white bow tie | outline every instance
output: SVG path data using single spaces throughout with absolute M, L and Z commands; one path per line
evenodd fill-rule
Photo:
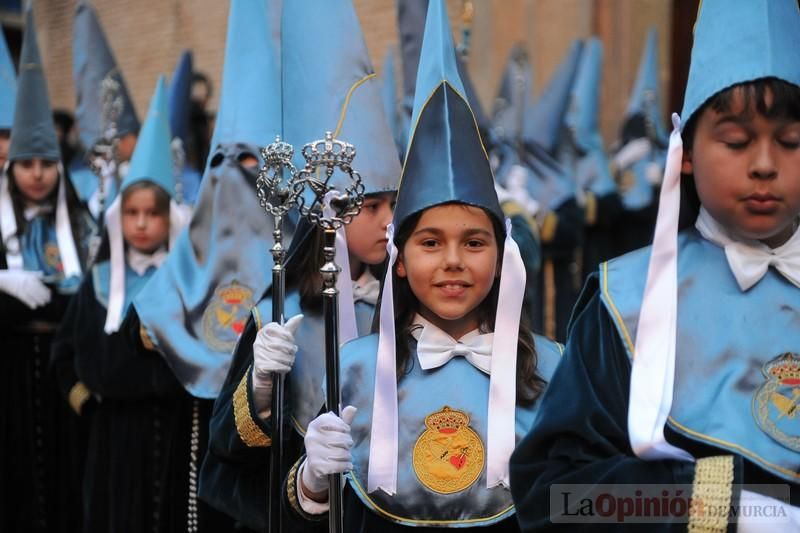
M 487 374 L 491 374 L 491 358 L 493 343 L 493 333 L 480 334 L 475 330 L 467 334 L 457 341 L 437 327 L 423 319 L 415 321 L 424 325 L 418 338 L 417 353 L 421 368 L 425 370 L 433 369 L 444 365 L 454 357 L 461 356 L 478 369 Z
M 759 242 L 745 242 L 732 239 L 720 224 L 715 221 L 702 207 L 696 225 L 702 235 L 709 240 L 723 247 L 731 270 L 741 290 L 746 291 L 758 283 L 766 273 L 771 265 L 789 281 L 796 286 L 800 287 L 800 232 L 796 232 L 785 244 L 773 249 Z
M 368 281 L 364 282 L 362 280 L 364 276 L 358 280 L 353 282 L 353 287 L 352 291 L 353 297 L 353 302 L 363 301 L 372 305 L 376 304 L 378 299 L 380 287 L 380 281 L 374 278 Z
M 165 248 L 161 248 L 151 254 L 144 254 L 130 247 L 127 253 L 127 261 L 132 270 L 141 276 L 151 267 L 157 268 L 162 264 L 168 253 Z

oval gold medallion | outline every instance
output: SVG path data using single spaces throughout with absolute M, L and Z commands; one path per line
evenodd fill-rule
M 413 452 L 412 461 L 415 474 L 423 485 L 432 491 L 443 494 L 451 494 L 465 490 L 475 482 L 483 469 L 485 456 L 483 444 L 478 434 L 469 427 L 469 416 L 462 412 L 445 406 L 442 410 L 427 416 L 425 420 L 426 429 L 416 441 Z
M 254 304 L 253 299 L 253 290 L 233 280 L 231 284 L 217 288 L 213 297 L 203 314 L 202 321 L 204 338 L 208 346 L 214 350 L 228 352 L 232 351 L 249 318 L 250 311 Z

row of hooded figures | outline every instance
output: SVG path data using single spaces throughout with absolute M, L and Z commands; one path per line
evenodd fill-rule
M 387 56 L 382 85 L 373 71 L 352 2 L 231 0 L 219 110 L 203 177 L 180 156 L 192 62 L 184 55 L 169 86 L 160 77 L 141 128 L 93 7 L 79 0 L 74 18 L 77 114 L 88 163 L 62 167 L 30 5 L 17 77 L 6 50 L 0 50 L 1 112 L 8 150 L 0 185 L 0 328 L 3 332 L 0 512 L 1 531 L 420 531 L 472 527 L 495 531 L 638 528 L 705 531 L 798 529 L 799 430 L 796 410 L 800 387 L 797 248 L 800 207 L 800 13 L 794 0 L 705 0 L 698 14 L 684 106 L 669 135 L 660 120 L 656 35 L 649 34 L 617 148 L 608 157 L 597 124 L 603 48 L 597 39 L 575 42 L 535 103 L 527 57 L 517 48 L 511 54 L 490 121 L 482 111 L 464 65 L 467 46 L 455 47 L 444 0 L 398 2 L 405 95 L 397 98 L 392 55 Z

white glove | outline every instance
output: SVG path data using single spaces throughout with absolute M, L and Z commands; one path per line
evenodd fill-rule
M 274 322 L 269 323 L 260 329 L 253 344 L 253 350 L 254 360 L 252 372 L 252 379 L 254 403 L 259 415 L 266 420 L 271 414 L 272 384 L 272 373 L 285 374 L 290 371 L 295 359 L 295 355 L 298 349 L 294 341 L 294 335 L 304 315 L 300 314 L 291 318 L 282 326 Z
M 327 475 L 347 472 L 353 468 L 351 450 L 353 444 L 350 425 L 358 409 L 353 406 L 346 406 L 341 413 L 341 418 L 330 412 L 322 414 L 309 423 L 304 441 L 307 455 L 302 471 L 301 481 L 304 488 L 313 493 L 327 493 L 329 483 Z
M 286 374 L 290 371 L 294 363 L 296 353 L 298 349 L 294 340 L 294 334 L 297 330 L 303 317 L 302 313 L 291 318 L 283 325 L 274 322 L 270 322 L 259 330 L 253 344 L 254 362 L 254 377 L 260 380 L 269 378 L 272 373 Z
M 51 300 L 51 291 L 41 280 L 43 273 L 36 271 L 14 270 L 0 270 L 0 291 L 4 292 L 14 297 L 31 309 L 35 309 L 48 304 Z

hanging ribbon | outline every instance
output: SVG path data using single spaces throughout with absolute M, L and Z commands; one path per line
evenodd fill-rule
M 380 489 L 392 497 L 396 493 L 398 456 L 398 417 L 396 359 L 395 345 L 396 339 L 393 294 L 393 273 L 398 251 L 394 244 L 394 227 L 391 223 L 386 230 L 387 248 L 389 259 L 384 280 L 380 310 L 379 343 L 376 367 L 375 386 L 373 398 L 373 414 L 370 437 L 370 450 L 368 472 L 368 493 Z
M 661 190 L 656 226 L 636 336 L 629 397 L 628 423 L 630 443 L 635 454 L 643 459 L 654 460 L 667 458 L 693 461 L 692 455 L 665 442 L 664 427 L 671 408 L 674 382 L 677 324 L 677 238 L 680 207 L 680 172 L 683 152 L 679 118 L 677 114 L 672 114 L 673 130 L 670 136 L 664 179 Z

